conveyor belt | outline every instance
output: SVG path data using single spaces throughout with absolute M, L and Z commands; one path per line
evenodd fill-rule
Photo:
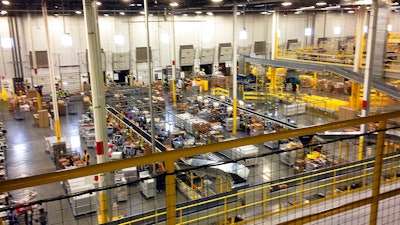
M 294 125 L 293 124 L 278 120 L 278 119 L 270 117 L 267 116 L 256 112 L 253 110 L 241 107 L 238 107 L 236 108 L 242 111 L 246 112 L 250 114 L 258 117 L 261 118 L 268 120 L 270 120 L 278 124 L 286 126 L 290 128 L 295 129 L 298 127 Z M 221 103 L 226 104 L 230 106 L 234 106 L 232 104 L 224 101 L 222 101 L 219 99 L 211 96 L 207 96 L 207 98 L 211 99 L 211 100 L 220 102 Z
M 332 72 L 334 73 L 361 84 L 363 84 L 364 80 L 364 76 L 361 74 L 350 70 L 344 67 L 335 65 L 328 65 L 316 63 L 308 62 L 310 61 L 304 62 L 293 61 L 287 60 L 274 60 L 245 57 L 245 62 L 249 62 L 259 64 L 266 66 L 282 67 L 287 68 L 291 68 L 301 70 L 315 71 L 328 72 Z M 377 79 L 372 79 L 371 82 L 372 88 L 380 92 L 384 93 L 397 100 L 400 100 L 400 90 L 397 88 Z
M 108 107 L 106 108 L 108 112 L 114 115 L 114 117 L 122 121 L 127 126 L 132 130 L 143 138 L 150 144 L 152 143 L 152 139 L 151 135 L 146 132 L 137 126 L 124 116 L 122 118 L 119 116 L 120 114 L 121 113 L 111 107 Z M 157 140 L 153 140 L 155 141 L 155 147 L 161 151 L 163 152 L 167 149 L 166 148 L 162 143 Z

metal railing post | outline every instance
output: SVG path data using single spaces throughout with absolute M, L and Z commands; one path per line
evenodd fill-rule
M 166 216 L 168 225 L 172 225 L 176 224 L 176 178 L 174 174 L 175 170 L 174 160 L 173 159 L 169 159 L 165 161 L 165 168 L 168 175 L 167 175 L 165 179 L 166 179 L 166 211 L 167 215 Z
M 370 217 L 370 225 L 376 225 L 377 223 L 378 207 L 379 201 L 380 187 L 382 171 L 383 155 L 384 140 L 385 134 L 386 124 L 387 120 L 383 120 L 379 121 L 379 131 L 377 136 L 376 151 L 374 170 L 373 180 L 372 193 L 372 199 Z

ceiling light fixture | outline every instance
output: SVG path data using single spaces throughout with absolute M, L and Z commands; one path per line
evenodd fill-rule
M 104 17 L 108 17 L 110 15 L 106 13 L 102 15 L 106 16 Z
M 206 14 L 210 16 L 211 16 L 215 15 L 211 12 L 207 12 Z
M 283 6 L 289 6 L 293 4 L 290 2 L 284 2 L 280 4 Z
M 196 11 L 195 14 L 199 14 L 198 15 L 203 13 L 201 12 L 203 11 Z
M 216 3 L 224 1 L 222 0 L 212 0 L 212 2 Z
M 97 6 L 101 6 L 103 4 L 101 2 L 97 1 L 96 4 Z
M 302 13 L 303 13 L 303 11 L 299 11 L 299 10 L 293 13 L 297 15 L 298 15 Z
M 169 5 L 172 7 L 176 7 L 180 5 L 176 2 L 171 2 Z
M 145 11 L 138 12 L 141 14 L 144 15 L 145 13 Z
M 183 16 L 187 16 L 189 15 L 185 13 L 183 14 L 181 15 Z
M 319 6 L 324 6 L 328 4 L 325 2 L 317 2 L 316 5 Z
M 1 11 L 0 12 L 1 15 L 6 15 L 7 13 L 7 11 L 3 10 Z
M 125 12 L 119 12 L 120 15 L 125 15 Z
M 6 0 L 3 0 L 2 3 L 4 5 L 10 5 L 10 2 Z
M 78 11 L 75 11 L 76 14 L 82 14 L 82 11 L 76 10 Z
M 336 9 L 340 8 L 340 5 L 337 5 L 333 6 L 325 7 L 324 9 L 328 10 L 332 9 Z
M 270 15 L 271 13 L 272 12 L 264 11 L 259 14 L 266 15 Z
M 302 7 L 298 9 L 295 10 L 300 10 L 300 11 L 304 10 L 308 10 L 315 9 L 315 6 L 311 6 L 307 7 Z
M 350 10 L 349 9 L 348 13 L 352 14 L 356 12 L 354 10 Z

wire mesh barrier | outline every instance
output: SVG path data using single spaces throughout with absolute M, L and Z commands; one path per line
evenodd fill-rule
M 6 213 L 10 210 L 18 212 L 18 219 L 22 222 L 32 206 L 34 219 L 39 219 L 38 208 L 43 208 L 47 214 L 49 224 L 96 224 L 100 222 L 108 224 L 305 224 L 333 224 L 344 223 L 367 224 L 398 224 L 400 220 L 397 203 L 400 192 L 399 172 L 400 160 L 400 141 L 397 135 L 399 127 L 386 127 L 386 119 L 398 116 L 398 112 L 377 116 L 300 129 L 291 130 L 202 146 L 165 152 L 106 163 L 73 170 L 29 177 L 17 180 L 6 181 L 0 187 L 0 191 L 8 191 L 15 192 L 38 185 L 61 181 L 61 187 L 65 194 L 50 198 L 36 199 L 24 199 L 11 203 L 8 208 L 0 209 L 1 213 Z M 371 122 L 382 120 L 373 131 L 363 135 L 352 132 L 333 133 L 334 130 L 363 122 Z M 98 188 L 98 173 L 110 172 L 114 185 L 108 187 Z M 310 136 L 328 128 L 332 132 L 321 135 L 318 142 L 306 143 Z M 279 148 L 265 148 L 264 143 L 278 141 Z M 98 219 L 105 213 L 111 219 L 104 221 Z M 253 144 L 257 151 L 249 147 Z

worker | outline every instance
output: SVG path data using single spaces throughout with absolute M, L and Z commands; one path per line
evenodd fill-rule
M 83 159 L 83 160 L 86 164 L 88 166 L 89 165 L 89 161 L 90 157 L 88 152 L 86 151 L 88 150 L 84 150 Z

